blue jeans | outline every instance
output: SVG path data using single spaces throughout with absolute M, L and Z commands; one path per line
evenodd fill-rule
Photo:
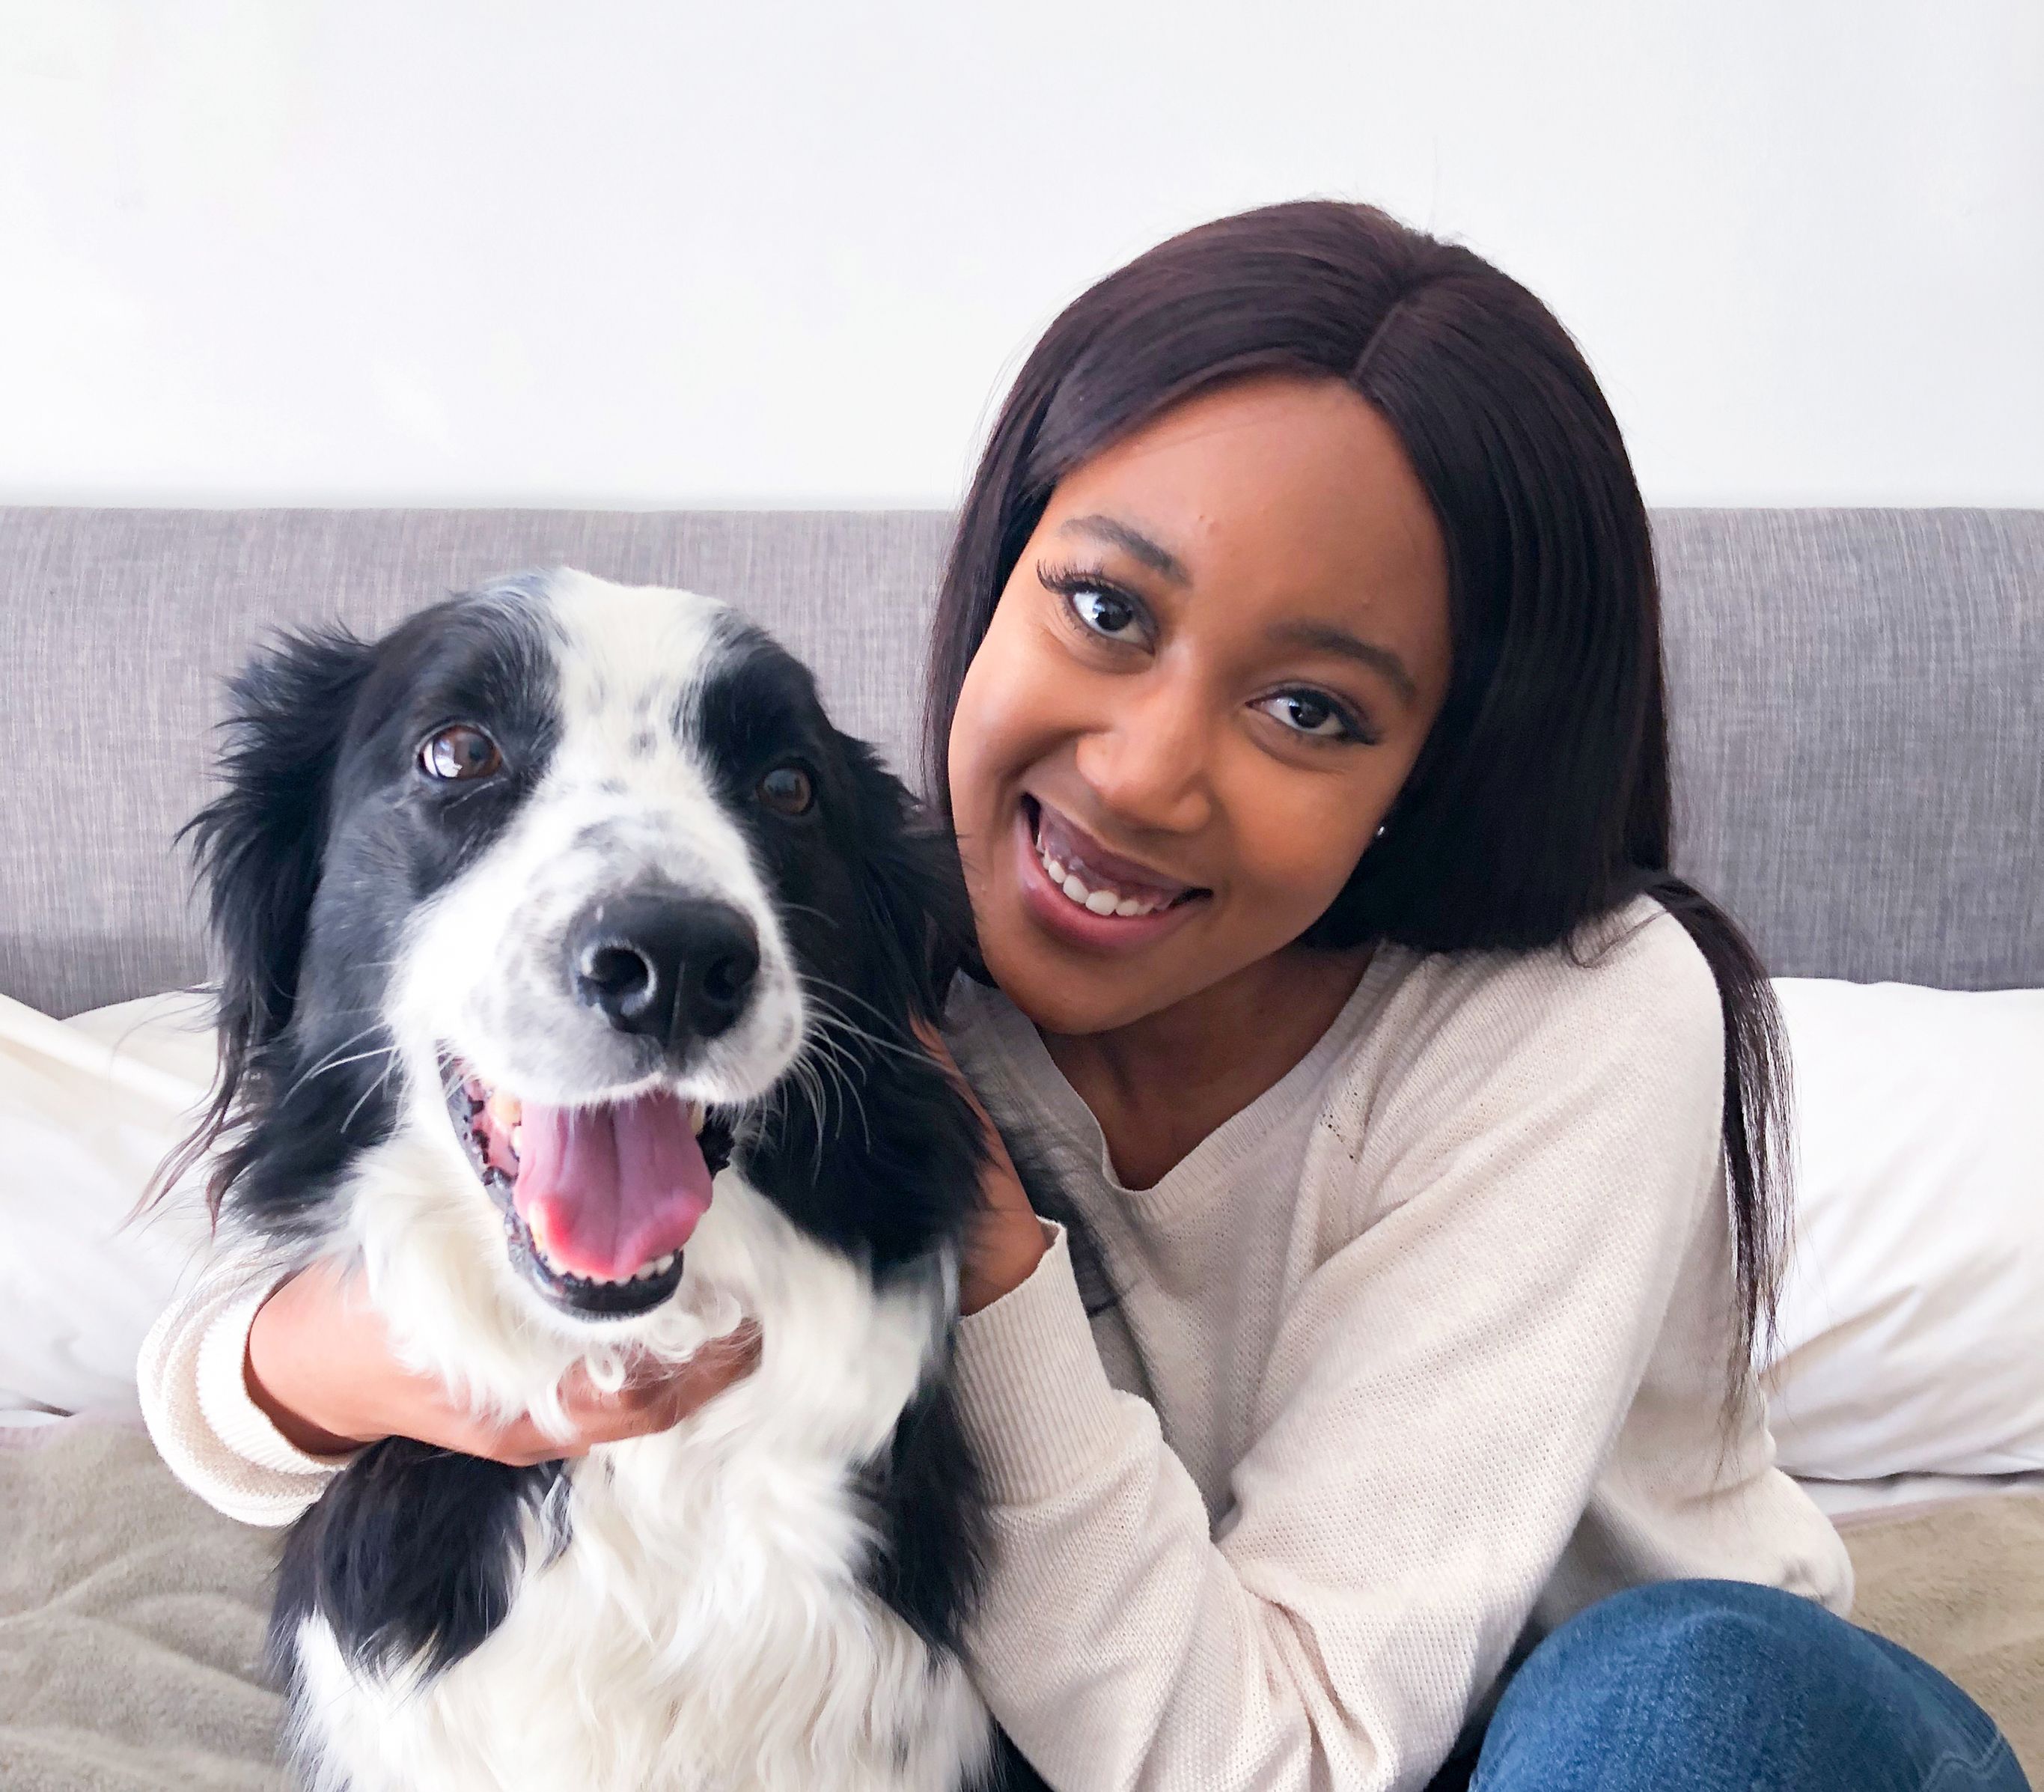
M 1466 1784 L 1479 1792 L 2029 1792 L 2027 1779 L 1991 1719 L 1952 1682 L 1906 1651 L 1788 1593 L 1731 1582 L 1684 1581 L 1638 1587 L 1595 1605 L 1542 1641 L 1505 1687 L 1482 1742 L 1472 1781 L 1452 1767 L 1435 1783 L 1439 1792 Z

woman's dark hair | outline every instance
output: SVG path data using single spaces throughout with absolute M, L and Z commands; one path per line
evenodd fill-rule
M 1532 294 L 1467 248 L 1430 237 L 1366 205 L 1302 200 L 1224 217 L 1167 240 L 1090 288 L 1057 317 L 1028 359 L 997 418 L 960 515 L 935 616 L 925 721 L 926 788 L 948 821 L 947 743 L 962 684 L 1005 584 L 1061 478 L 1190 394 L 1246 376 L 1282 375 L 1341 380 L 1390 423 L 1430 499 L 1447 545 L 1453 670 L 1443 709 L 1378 839 L 1305 940 L 1334 947 L 1381 939 L 1424 950 L 1552 947 L 1643 893 L 1677 916 L 1708 960 L 1720 992 L 1725 1030 L 1724 1156 L 1735 1237 L 1735 1386 L 1745 1386 L 1755 1344 L 1769 1336 L 1786 1221 L 1787 1070 L 1777 1011 L 1762 963 L 1731 920 L 1671 870 L 1673 824 L 1658 580 L 1646 510 L 1615 419 L 1572 338 Z

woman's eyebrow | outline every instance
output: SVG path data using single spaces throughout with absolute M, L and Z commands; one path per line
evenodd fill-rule
M 1339 625 L 1317 621 L 1301 620 L 1275 624 L 1266 630 L 1266 636 L 1274 644 L 1335 653 L 1372 667 L 1390 683 L 1408 706 L 1416 702 L 1419 695 L 1414 679 L 1397 652 L 1386 647 L 1364 640 Z
M 1181 585 L 1191 583 L 1190 576 L 1182 563 L 1166 548 L 1131 526 L 1108 516 L 1089 514 L 1068 519 L 1056 529 L 1056 534 L 1084 533 L 1119 547 L 1161 575 Z

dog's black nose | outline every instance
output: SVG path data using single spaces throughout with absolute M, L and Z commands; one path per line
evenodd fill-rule
M 674 895 L 640 894 L 606 899 L 593 906 L 571 931 L 568 949 L 576 990 L 580 999 L 602 1010 L 615 1028 L 674 1045 L 690 1038 L 713 1039 L 728 1029 L 744 1008 L 759 967 L 758 940 L 752 924 L 739 909 L 718 901 Z

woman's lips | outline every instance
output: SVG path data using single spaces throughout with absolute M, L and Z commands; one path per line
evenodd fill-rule
M 1077 876 L 1089 891 L 1112 892 L 1119 906 L 1117 912 L 1128 914 L 1132 902 L 1146 909 L 1160 907 L 1190 894 L 1197 886 L 1169 877 L 1135 861 L 1113 854 L 1058 810 L 1038 798 L 1024 798 L 1023 806 L 1025 813 L 1032 807 L 1036 810 L 1034 844 L 1054 883 Z M 1086 898 L 1074 891 L 1074 899 L 1082 903 Z
M 1156 871 L 1108 852 L 1054 809 L 1027 798 L 1018 805 L 1013 833 L 1024 907 L 1041 926 L 1062 940 L 1099 951 L 1146 947 L 1185 923 L 1211 894 L 1204 889 L 1165 879 Z M 1045 863 L 1046 851 L 1070 856 Z M 1053 866 L 1062 876 L 1054 882 Z

